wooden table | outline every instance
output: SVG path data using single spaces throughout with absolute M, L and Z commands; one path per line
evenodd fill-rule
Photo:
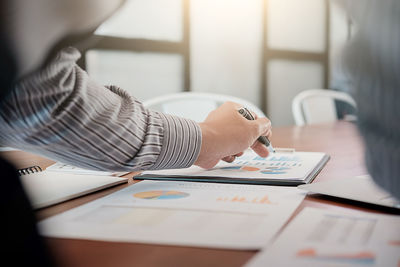
M 118 243 L 51 238 L 46 239 L 60 266 L 88 267 L 93 266 L 172 266 L 241 266 L 255 255 L 256 251 L 243 251 L 210 249 L 172 246 L 152 245 L 133 243 Z M 276 147 L 287 147 L 294 148 L 298 151 L 312 151 L 328 153 L 332 158 L 314 181 L 314 182 L 351 176 L 366 174 L 366 170 L 363 161 L 363 144 L 354 124 L 347 122 L 337 122 L 337 123 L 298 127 L 285 127 L 273 129 L 272 143 Z M 291 219 L 295 216 L 305 207 L 315 207 L 333 210 L 353 209 L 379 213 L 390 212 L 371 208 L 369 205 L 361 206 L 347 202 L 319 196 L 307 196 L 300 206 L 295 212 Z M 38 218 L 43 219 L 109 194 L 128 186 L 124 184 L 63 203 L 37 211 Z M 20 151 L 11 151 L 1 153 L 20 167 L 25 167 L 36 164 L 45 167 L 49 166 L 53 161 Z M 135 182 L 130 178 L 128 185 Z

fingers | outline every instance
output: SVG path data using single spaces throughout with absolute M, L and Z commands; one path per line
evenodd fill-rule
M 271 131 L 272 127 L 267 133 L 266 135 L 268 138 L 269 140 L 272 136 L 272 129 Z
M 237 157 L 239 157 L 243 155 L 244 153 L 245 152 L 241 152 L 234 155 L 228 156 L 227 156 L 221 159 L 224 161 L 229 163 L 233 162 L 236 158 Z
M 238 157 L 242 156 L 244 153 L 245 152 L 241 152 L 237 154 L 234 156 Z
M 257 140 L 251 147 L 258 155 L 262 157 L 266 157 L 269 155 L 269 151 L 267 147 L 263 144 L 261 143 Z M 265 119 L 266 127 L 267 127 L 265 132 L 261 133 L 260 136 L 266 136 L 270 141 L 270 139 L 272 136 L 272 130 L 271 123 L 268 118 L 266 121 Z
M 269 137 L 272 135 L 271 128 L 271 123 L 269 119 L 265 117 L 258 117 L 252 112 L 256 120 L 248 120 L 241 115 L 238 111 L 242 106 L 233 102 L 226 102 L 210 113 L 205 120 L 205 121 L 199 124 L 202 135 L 202 141 L 200 153 L 195 163 L 195 165 L 205 168 L 211 168 L 221 160 L 228 162 L 233 162 L 235 158 L 244 154 L 238 151 L 243 151 L 248 149 L 250 145 L 256 153 L 262 157 L 268 156 L 268 148 L 255 140 L 260 136 L 265 136 Z
M 263 118 L 259 118 L 253 122 L 256 123 L 258 126 L 258 136 L 268 136 L 268 132 L 271 131 L 271 122 L 268 118 L 264 117 Z M 271 132 L 270 134 L 272 134 Z
M 256 141 L 251 147 L 253 151 L 257 153 L 259 156 L 263 157 L 267 157 L 269 155 L 269 151 L 267 147 L 263 144 L 258 141 Z
M 234 156 L 227 156 L 221 159 L 224 161 L 230 163 L 234 161 L 236 157 Z

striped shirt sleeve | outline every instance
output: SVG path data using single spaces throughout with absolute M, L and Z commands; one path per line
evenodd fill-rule
M 0 133 L 0 144 L 39 154 L 51 159 L 79 167 L 100 170 L 123 171 L 132 171 L 152 169 L 184 168 L 192 165 L 200 154 L 201 140 L 201 131 L 199 125 L 194 121 L 152 111 L 145 108 L 140 102 L 123 90 L 115 86 L 106 87 L 99 85 L 89 78 L 86 72 L 75 65 L 81 54 L 74 48 L 70 47 L 64 49 L 50 62 L 41 70 L 25 77 L 18 82 L 14 90 L 2 104 L 0 110 L 0 122 L 2 129 Z

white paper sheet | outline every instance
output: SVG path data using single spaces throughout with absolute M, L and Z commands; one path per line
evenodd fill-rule
M 57 237 L 130 242 L 136 242 L 194 246 L 239 249 L 258 249 L 266 245 L 288 219 L 304 198 L 305 191 L 291 187 L 282 187 L 204 183 L 161 181 L 142 181 L 105 197 L 40 222 L 39 226 L 43 235 Z
M 177 169 L 154 171 L 147 171 L 143 172 L 143 175 L 155 175 L 174 176 L 178 175 L 182 176 L 209 177 L 221 177 L 266 179 L 264 178 L 283 179 L 291 179 L 304 180 L 316 167 L 321 161 L 325 155 L 324 153 L 314 152 L 275 153 L 271 153 L 266 159 L 259 156 L 254 152 L 249 149 L 243 156 L 239 157 L 233 162 L 229 163 L 221 161 L 213 169 L 204 169 L 197 166 L 193 166 L 185 169 Z
M 386 215 L 380 215 L 358 212 L 344 213 L 312 208 L 305 208 L 284 230 L 274 243 L 259 253 L 247 263 L 245 267 L 284 266 L 314 267 L 335 266 L 375 266 L 396 267 L 400 265 L 400 216 Z
M 94 175 L 115 176 L 122 176 L 129 173 L 130 172 L 116 172 L 100 171 L 85 169 L 77 167 L 63 163 L 59 162 L 56 162 L 46 168 L 46 171 L 50 171 L 61 172 L 77 174 L 90 175 Z
M 128 178 L 123 178 L 111 176 L 83 175 L 77 175 L 70 173 L 59 173 L 46 171 L 21 175 L 20 179 L 34 209 L 36 209 L 45 207 L 78 197 L 84 195 L 119 184 L 128 182 Z
M 364 176 L 359 176 L 342 178 L 334 179 L 327 181 L 318 182 L 304 185 L 300 185 L 299 188 L 315 193 L 323 194 L 336 197 L 359 201 L 368 203 L 390 207 L 395 208 L 400 208 L 400 202 L 388 193 L 376 185 L 372 179 L 369 175 L 362 175 Z

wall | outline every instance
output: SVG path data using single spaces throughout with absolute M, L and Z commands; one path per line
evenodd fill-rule
M 311 88 L 325 88 L 329 83 L 329 78 L 340 79 L 331 72 L 337 72 L 336 61 L 341 48 L 346 40 L 347 18 L 334 0 L 329 6 L 326 0 L 170 0 L 130 0 L 118 13 L 98 29 L 97 34 L 143 40 L 160 40 L 185 49 L 186 43 L 189 48 L 189 53 L 177 51 L 165 53 L 154 51 L 120 51 L 116 43 L 116 49 L 101 50 L 97 49 L 88 52 L 86 60 L 87 70 L 99 83 L 120 85 L 142 101 L 158 95 L 177 92 L 185 90 L 229 94 L 249 100 L 263 109 L 271 119 L 275 126 L 293 124 L 291 109 L 291 100 L 300 91 Z M 190 22 L 185 26 L 185 13 Z M 189 36 L 185 40 L 185 28 Z

